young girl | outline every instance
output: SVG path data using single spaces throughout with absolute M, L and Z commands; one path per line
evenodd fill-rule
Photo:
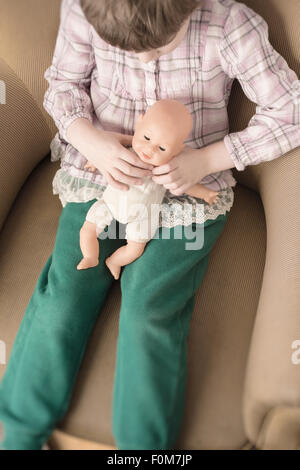
M 296 75 L 269 43 L 267 23 L 249 7 L 233 0 L 62 0 L 60 25 L 52 64 L 44 74 L 49 84 L 43 104 L 55 121 L 59 131 L 52 143 L 52 159 L 63 159 L 53 182 L 54 194 L 58 194 L 63 206 L 53 251 L 41 273 L 19 329 L 0 388 L 0 418 L 4 426 L 3 449 L 40 449 L 67 410 L 77 374 L 89 337 L 114 278 L 103 261 L 127 240 L 108 238 L 101 240 L 100 264 L 87 270 L 76 270 L 80 257 L 79 232 L 88 210 L 107 184 L 127 190 L 127 184 L 138 184 L 149 174 L 167 189 L 158 236 L 150 241 L 141 257 L 125 267 L 120 278 L 122 294 L 113 401 L 113 432 L 118 449 L 173 449 L 183 417 L 186 377 L 186 347 L 195 294 L 205 275 L 211 250 L 224 228 L 233 200 L 234 179 L 230 168 L 242 170 L 247 166 L 274 159 L 300 145 L 299 120 L 299 82 Z M 194 126 L 184 152 L 178 155 L 169 163 L 153 169 L 126 148 L 131 142 L 136 118 L 156 101 L 165 98 L 177 99 L 188 107 L 193 117 Z M 239 80 L 246 95 L 258 105 L 256 113 L 244 131 L 228 134 L 227 105 L 234 78 Z M 184 192 L 198 181 L 219 192 L 218 202 L 211 207 L 203 201 L 187 196 Z M 177 226 L 185 226 L 204 231 L 204 241 L 200 248 L 187 250 L 184 232 L 181 239 L 172 237 Z M 88 159 L 98 170 L 95 174 L 83 169 Z M 169 237 L 160 237 L 163 229 L 169 230 Z

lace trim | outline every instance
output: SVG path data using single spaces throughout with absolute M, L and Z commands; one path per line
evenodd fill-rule
M 161 205 L 160 222 L 161 227 L 171 228 L 177 225 L 189 226 L 194 222 L 200 224 L 209 219 L 215 219 L 221 214 L 223 215 L 232 208 L 234 197 L 232 186 L 219 191 L 219 197 L 217 203 L 211 206 L 202 199 L 193 197 L 188 195 L 176 196 L 167 191 Z M 72 176 L 63 169 L 59 169 L 56 173 L 52 182 L 53 188 L 53 193 L 58 195 L 63 207 L 69 202 L 86 202 L 95 199 L 99 199 L 107 185 L 100 185 L 85 179 Z
M 63 160 L 68 144 L 61 140 L 59 136 L 59 135 L 58 131 L 50 143 L 51 157 L 51 161 L 54 162 L 59 160 Z

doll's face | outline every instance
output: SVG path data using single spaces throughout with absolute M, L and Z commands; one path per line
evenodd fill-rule
M 136 123 L 135 132 L 132 141 L 132 147 L 142 160 L 155 166 L 161 165 L 168 162 L 174 156 L 180 152 L 184 144 L 183 140 L 177 137 L 176 129 L 174 129 L 174 120 L 169 122 L 165 118 L 162 122 L 158 113 L 149 117 L 148 116 L 141 114 Z

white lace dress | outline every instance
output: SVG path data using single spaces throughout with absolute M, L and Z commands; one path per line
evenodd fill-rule
M 202 199 L 193 197 L 186 194 L 179 196 L 173 195 L 168 189 L 161 204 L 161 210 L 159 224 L 160 227 L 172 228 L 177 225 L 187 226 L 193 223 L 203 224 L 206 219 L 216 219 L 220 214 L 224 215 L 228 211 L 229 213 L 234 201 L 234 194 L 233 187 L 228 187 L 219 191 L 218 201 L 210 206 L 207 202 Z M 86 202 L 95 199 L 99 199 L 107 186 L 106 184 L 97 184 L 89 179 L 81 178 L 71 175 L 65 168 L 60 168 L 56 173 L 52 183 L 53 185 L 53 194 L 58 195 L 63 207 L 69 202 Z M 64 157 L 65 147 L 62 143 L 57 132 L 51 143 L 51 161 L 63 161 Z

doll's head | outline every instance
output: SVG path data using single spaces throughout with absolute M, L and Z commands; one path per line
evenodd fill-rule
M 132 148 L 144 162 L 150 163 L 155 166 L 162 165 L 172 159 L 175 155 L 179 154 L 184 146 L 184 142 L 191 131 L 193 124 L 192 117 L 187 107 L 178 101 L 166 99 L 160 100 L 150 107 L 145 114 L 140 114 L 136 122 L 135 131 L 132 141 Z

